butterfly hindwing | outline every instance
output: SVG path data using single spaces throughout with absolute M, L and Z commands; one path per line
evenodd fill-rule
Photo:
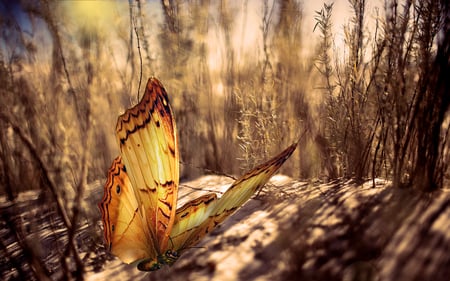
M 258 190 L 267 183 L 272 176 L 292 154 L 298 146 L 296 142 L 282 152 L 270 160 L 256 167 L 245 174 L 235 181 L 219 199 L 214 193 L 207 194 L 189 202 L 177 210 L 174 226 L 171 235 L 171 239 L 173 242 L 173 248 L 180 253 L 184 250 L 194 245 L 201 240 L 204 236 L 212 231 L 216 226 L 222 222 L 241 206 Z
M 145 237 L 151 234 L 144 228 L 146 221 L 139 209 L 139 204 L 132 189 L 131 184 L 120 156 L 113 161 L 113 162 L 108 174 L 107 182 L 104 187 L 104 194 L 103 199 L 99 205 L 102 214 L 102 218 L 104 225 L 104 236 L 108 247 L 111 252 L 125 262 L 130 263 L 136 260 L 142 259 L 155 254 L 152 243 Z
M 175 251 L 180 251 L 188 241 L 190 237 L 195 235 L 193 234 L 206 219 L 210 217 L 213 209 L 217 203 L 218 199 L 216 193 L 209 193 L 200 197 L 188 202 L 178 209 L 177 210 L 174 224 L 171 235 L 172 246 Z M 196 243 L 193 242 L 188 244 L 192 245 Z

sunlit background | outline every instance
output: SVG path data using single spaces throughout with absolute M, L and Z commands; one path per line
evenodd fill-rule
M 89 178 L 93 180 L 99 177 L 109 161 L 117 152 L 114 136 L 115 117 L 128 106 L 137 102 L 138 91 L 150 75 L 161 79 L 169 90 L 180 127 L 182 157 L 185 164 L 183 176 L 192 177 L 204 173 L 194 167 L 206 167 L 231 173 L 239 172 L 238 166 L 245 169 L 273 154 L 299 137 L 306 128 L 312 129 L 312 137 L 323 129 L 321 111 L 324 105 L 323 84 L 319 79 L 320 74 L 317 70 L 322 34 L 317 27 L 319 12 L 324 9 L 324 3 L 317 1 L 292 2 L 264 1 L 218 1 L 193 3 L 181 2 L 165 6 L 158 1 L 141 2 L 109 1 L 72 1 L 50 2 L 45 1 L 22 4 L 7 2 L 3 4 L 4 23 L 12 29 L 5 34 L 2 48 L 4 60 L 19 59 L 17 64 L 11 64 L 15 76 L 36 81 L 37 92 L 48 97 L 69 96 L 72 90 L 76 99 L 84 99 L 89 107 L 90 130 L 87 134 L 90 141 L 99 141 L 91 134 L 103 134 L 103 144 L 94 144 L 90 146 L 106 148 L 101 157 L 95 157 L 101 166 L 89 170 Z M 327 51 L 331 56 L 328 63 L 346 65 L 350 55 L 349 42 L 355 9 L 348 1 L 336 1 L 332 7 L 329 32 L 331 41 Z M 308 177 L 328 177 L 329 171 L 323 171 L 321 148 L 309 138 L 304 138 L 307 149 L 288 173 L 295 176 Z M 364 27 L 364 59 L 371 60 L 375 23 L 384 17 L 384 6 L 377 1 L 365 4 Z M 204 144 L 204 151 L 197 150 L 199 142 Z M 41 15 L 35 12 L 47 11 L 51 15 Z M 49 91 L 46 83 L 55 88 Z

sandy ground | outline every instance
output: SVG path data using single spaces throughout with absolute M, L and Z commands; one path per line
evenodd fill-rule
M 275 176 L 267 186 L 201 242 L 197 247 L 185 252 L 174 265 L 151 273 L 140 272 L 132 265 L 127 265 L 106 253 L 102 244 L 92 237 L 101 234 L 99 211 L 91 226 L 88 219 L 76 236 L 82 258 L 91 253 L 85 260 L 87 272 L 85 276 L 87 280 L 391 280 L 448 280 L 450 273 L 450 193 L 446 190 L 428 194 L 393 188 L 388 183 L 378 179 L 374 188 L 371 182 L 359 185 L 351 181 L 338 181 L 326 184 L 294 181 L 282 176 Z M 180 205 L 206 191 L 224 191 L 232 180 L 216 176 L 206 176 L 193 181 L 183 183 L 179 196 Z M 64 238 L 64 232 L 57 233 L 58 223 L 54 221 L 47 226 L 43 222 L 37 227 L 31 224 L 29 234 L 42 239 L 42 249 L 48 266 L 58 268 L 54 240 Z M 31 207 L 37 199 L 35 193 L 21 195 L 22 209 L 28 210 L 19 216 L 23 221 L 36 220 L 38 211 Z M 15 280 L 13 260 L 3 256 L 2 280 Z M 9 245 L 7 253 L 15 252 L 20 258 L 20 250 L 5 227 L 0 233 L 3 243 Z M 102 192 L 97 185 L 86 200 L 96 202 Z M 11 209 L 2 197 L 0 204 L 3 213 Z

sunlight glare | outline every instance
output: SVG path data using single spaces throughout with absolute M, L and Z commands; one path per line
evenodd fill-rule
M 115 2 L 109 1 L 74 1 L 70 3 L 72 4 L 66 6 L 68 13 L 72 15 L 79 25 L 89 29 L 95 29 L 108 27 L 114 20 L 114 11 L 116 10 L 116 6 Z

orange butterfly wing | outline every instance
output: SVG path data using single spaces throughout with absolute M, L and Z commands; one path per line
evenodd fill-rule
M 265 185 L 273 175 L 293 153 L 297 147 L 297 143 L 294 143 L 272 159 L 254 168 L 236 180 L 219 199 L 215 193 L 207 194 L 189 202 L 177 210 L 174 226 L 171 235 L 174 249 L 179 253 L 195 244 L 233 213 L 249 199 L 254 193 Z
M 140 250 L 146 254 L 135 254 L 136 259 L 153 260 L 167 249 L 167 245 L 175 217 L 179 179 L 179 158 L 176 134 L 176 126 L 165 89 L 157 79 L 149 78 L 145 93 L 141 101 L 118 118 L 116 129 L 116 136 L 120 147 L 123 163 L 126 168 L 122 173 L 129 176 L 129 181 L 123 183 L 122 189 L 130 191 L 126 197 L 130 202 L 110 203 L 108 196 L 104 196 L 101 207 L 104 226 L 110 230 L 105 229 L 105 237 L 108 243 L 108 232 L 111 251 L 123 261 L 128 262 L 123 258 L 129 256 L 126 247 L 139 248 L 135 243 L 135 237 L 140 236 L 147 242 L 139 245 L 146 247 Z M 122 205 L 135 210 L 135 216 L 129 216 Z M 113 194 L 114 187 L 109 187 L 108 181 L 104 191 Z M 124 232 L 119 232 L 116 225 L 121 224 L 129 227 L 119 228 Z M 136 215 L 141 218 L 142 222 L 135 220 Z M 110 170 L 109 178 L 115 179 Z M 121 238 L 116 240 L 116 236 Z
M 99 206 L 102 213 L 102 219 L 104 226 L 104 237 L 109 250 L 115 255 L 119 257 L 123 262 L 128 263 L 154 255 L 155 251 L 151 242 L 148 238 L 150 234 L 145 226 L 146 221 L 143 216 L 144 214 L 140 212 L 139 204 L 136 198 L 121 158 L 119 155 L 113 162 L 108 174 L 107 182 L 104 187 L 104 194 L 103 199 Z

